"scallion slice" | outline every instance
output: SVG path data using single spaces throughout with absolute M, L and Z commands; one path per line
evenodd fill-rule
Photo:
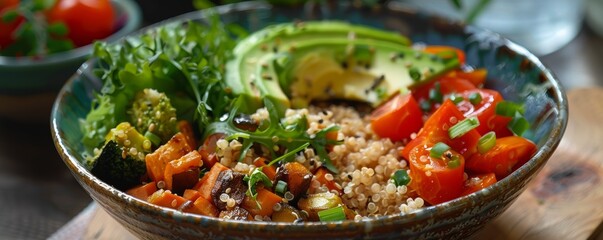
M 516 112 L 523 114 L 525 110 L 523 106 L 523 105 L 508 101 L 501 101 L 496 105 L 495 112 L 497 115 L 510 117 L 514 117 Z
M 447 162 L 447 167 L 451 169 L 453 169 L 459 167 L 461 163 L 460 161 L 460 157 L 457 155 L 453 155 L 452 159 L 451 160 Z
M 455 104 L 457 104 L 463 101 L 464 99 L 464 97 L 460 95 L 453 94 L 449 96 L 449 99 Z
M 391 178 L 396 186 L 400 186 L 407 185 L 410 181 L 411 180 L 406 170 L 400 169 L 399 168 L 391 177 Z
M 438 142 L 431 148 L 430 152 L 430 156 L 434 158 L 441 158 L 445 151 L 449 150 L 450 148 L 448 145 L 442 142 Z
M 151 141 L 151 143 L 155 146 L 159 146 L 161 143 L 161 138 L 153 133 L 149 131 L 147 131 L 146 133 L 145 131 L 144 137 Z
M 469 95 L 469 100 L 471 104 L 476 105 L 482 102 L 482 97 L 480 93 L 476 92 L 473 93 Z
M 477 146 L 479 153 L 483 154 L 490 150 L 491 148 L 495 146 L 496 142 L 496 136 L 495 132 L 491 131 L 482 136 L 478 141 L 478 145 Z
M 287 183 L 279 179 L 275 187 L 275 193 L 279 195 L 280 196 L 284 196 L 285 193 L 287 189 Z
M 440 89 L 440 84 L 436 82 L 434 85 L 434 87 L 429 90 L 429 98 L 431 103 L 441 103 L 443 100 L 443 96 Z
M 479 120 L 475 117 L 471 117 L 463 120 L 459 122 L 453 126 L 449 128 L 448 133 L 450 138 L 453 139 L 464 135 L 468 132 L 474 129 L 480 125 Z
M 336 207 L 324 210 L 318 212 L 318 214 L 320 221 L 341 221 L 346 219 L 346 216 L 344 210 L 342 206 L 337 206 L 339 207 Z
M 516 135 L 518 136 L 522 136 L 525 131 L 529 129 L 529 123 L 521 114 L 517 113 L 510 122 L 509 122 L 507 127 Z

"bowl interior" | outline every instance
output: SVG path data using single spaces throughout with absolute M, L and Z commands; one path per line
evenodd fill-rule
M 432 218 L 479 205 L 488 210 L 506 207 L 520 192 L 523 187 L 544 164 L 559 142 L 567 121 L 567 105 L 564 94 L 558 82 L 549 70 L 545 68 L 537 58 L 523 48 L 491 32 L 420 13 L 394 5 L 390 5 L 379 10 L 371 9 L 356 9 L 344 4 L 336 6 L 308 6 L 302 11 L 297 8 L 274 8 L 265 4 L 245 3 L 218 7 L 217 11 L 225 22 L 238 24 L 251 31 L 257 30 L 271 24 L 299 20 L 337 19 L 399 32 L 410 37 L 416 43 L 456 46 L 467 53 L 467 63 L 475 67 L 486 68 L 488 72 L 487 87 L 498 90 L 507 99 L 526 104 L 526 117 L 531 124 L 527 137 L 537 143 L 539 150 L 529 162 L 511 175 L 492 186 L 473 194 L 442 204 L 425 208 L 411 214 L 383 216 L 369 221 L 352 222 L 334 227 L 325 223 L 310 223 L 286 226 L 290 230 L 302 230 L 310 226 L 315 226 L 319 229 L 341 230 L 355 227 L 364 229 L 368 226 L 385 226 L 392 223 L 413 225 L 414 222 L 427 221 Z M 80 118 L 84 118 L 89 110 L 94 91 L 100 89 L 100 81 L 90 73 L 94 60 L 85 63 L 64 87 L 56 100 L 52 115 L 52 131 L 56 146 L 64 161 L 82 184 L 94 189 L 91 195 L 96 199 L 106 199 L 95 194 L 106 195 L 118 193 L 124 206 L 143 209 L 147 212 L 162 212 L 161 216 L 168 215 L 183 222 L 189 221 L 216 224 L 228 224 L 229 221 L 214 221 L 209 218 L 180 213 L 173 210 L 157 207 L 132 198 L 101 182 L 84 169 L 80 163 L 86 150 L 80 141 L 82 137 L 78 122 Z M 241 222 L 237 225 L 242 232 L 239 236 L 245 236 L 244 231 L 260 226 L 270 232 L 280 228 L 273 228 L 269 226 L 282 226 L 276 223 L 259 223 Z M 208 16 L 206 11 L 189 13 L 173 19 L 168 22 L 185 22 L 191 20 L 204 22 Z M 510 186 L 518 186 L 510 192 L 506 193 L 502 202 L 484 202 L 494 195 L 503 194 Z M 429 229 L 415 229 L 401 230 L 427 233 Z M 469 220 L 474 214 L 464 214 L 460 219 Z

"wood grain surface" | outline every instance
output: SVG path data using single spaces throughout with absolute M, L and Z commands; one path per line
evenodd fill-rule
M 569 104 L 569 120 L 567 129 L 559 146 L 547 164 L 539 174 L 508 210 L 475 235 L 473 239 L 486 239 L 490 240 L 507 239 L 594 239 L 603 240 L 601 233 L 603 218 L 603 188 L 601 184 L 603 173 L 603 88 L 592 88 L 590 89 L 576 89 L 568 92 Z M 104 239 L 126 240 L 137 239 L 120 225 L 99 207 L 95 212 L 83 239 Z

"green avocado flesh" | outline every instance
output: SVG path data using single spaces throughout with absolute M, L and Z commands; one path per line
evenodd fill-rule
M 404 36 L 394 33 L 341 22 L 326 22 L 308 22 L 301 24 L 288 23 L 270 26 L 251 35 L 239 42 L 233 51 L 235 58 L 228 62 L 226 68 L 226 81 L 234 94 L 242 95 L 246 104 L 240 110 L 244 112 L 252 112 L 262 106 L 262 98 L 268 98 L 279 105 L 280 109 L 305 107 L 313 100 L 343 99 L 366 102 L 374 106 L 378 105 L 395 93 L 405 91 L 408 87 L 424 83 L 458 66 L 459 62 L 457 58 L 445 59 L 413 49 L 410 45 L 410 41 Z

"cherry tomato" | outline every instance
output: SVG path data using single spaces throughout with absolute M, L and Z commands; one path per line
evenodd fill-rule
M 457 104 L 457 108 L 463 113 L 465 117 L 470 117 L 474 116 L 478 117 L 480 124 L 476 129 L 481 135 L 483 135 L 491 131 L 495 132 L 498 138 L 513 135 L 506 125 L 513 119 L 510 117 L 501 116 L 495 114 L 496 105 L 503 100 L 502 96 L 495 90 L 483 89 L 474 89 L 472 90 L 468 90 L 461 93 L 465 100 Z M 469 100 L 470 96 L 478 93 L 481 97 L 481 101 L 476 104 L 472 104 Z
M 445 95 L 453 93 L 459 93 L 467 90 L 476 89 L 475 85 L 468 80 L 456 77 L 445 76 L 432 82 L 418 87 L 412 90 L 412 93 L 415 98 L 419 100 L 422 99 L 429 100 L 429 91 L 434 88 L 436 84 L 439 84 L 441 94 Z
M 11 22 L 6 23 L 0 20 L 0 50 L 5 48 L 11 44 L 16 40 L 13 38 L 14 32 L 18 27 L 24 20 L 23 16 L 19 16 Z M 17 8 L 20 2 L 19 0 L 0 0 L 0 16 L 4 16 L 4 14 Z
M 381 137 L 385 138 L 385 137 L 389 138 L 393 141 L 398 141 L 409 138 L 412 133 L 417 133 L 421 128 L 423 124 L 422 117 L 422 113 L 416 101 L 411 94 L 397 94 L 397 95 L 373 111 L 370 117 L 372 130 Z
M 494 173 L 498 179 L 502 179 L 508 175 L 528 161 L 536 151 L 536 145 L 530 141 L 524 138 L 516 136 L 507 136 L 509 137 L 498 138 L 493 148 L 483 154 L 476 153 L 467 160 L 467 169 L 475 173 Z
M 461 121 L 465 119 L 463 113 L 459 111 L 455 105 L 451 100 L 447 99 L 427 120 L 424 126 L 420 131 L 416 138 L 409 142 L 402 150 L 401 154 L 408 160 L 410 151 L 416 146 L 426 143 L 426 144 L 431 145 L 440 142 L 444 143 L 467 158 L 477 151 L 477 143 L 481 135 L 474 129 L 461 136 L 454 139 L 451 139 L 448 132 L 449 128 Z
M 496 183 L 497 181 L 496 177 L 494 173 L 490 173 L 486 174 L 480 174 L 467 177 L 469 178 L 465 181 L 463 193 L 460 195 L 465 196 L 478 191 Z
M 115 31 L 114 27 L 115 23 L 115 15 L 110 0 L 59 0 L 55 5 L 48 13 L 48 17 L 49 23 L 63 22 L 69 28 L 68 37 L 77 47 L 90 44 L 95 40 L 99 40 L 107 37 Z
M 459 197 L 463 191 L 464 179 L 464 157 L 460 154 L 453 150 L 449 150 L 443 153 L 441 158 L 430 157 L 430 150 L 433 145 L 427 144 L 420 144 L 409 151 L 409 162 L 411 182 L 410 187 L 415 190 L 417 194 L 427 202 L 433 205 L 440 203 Z

